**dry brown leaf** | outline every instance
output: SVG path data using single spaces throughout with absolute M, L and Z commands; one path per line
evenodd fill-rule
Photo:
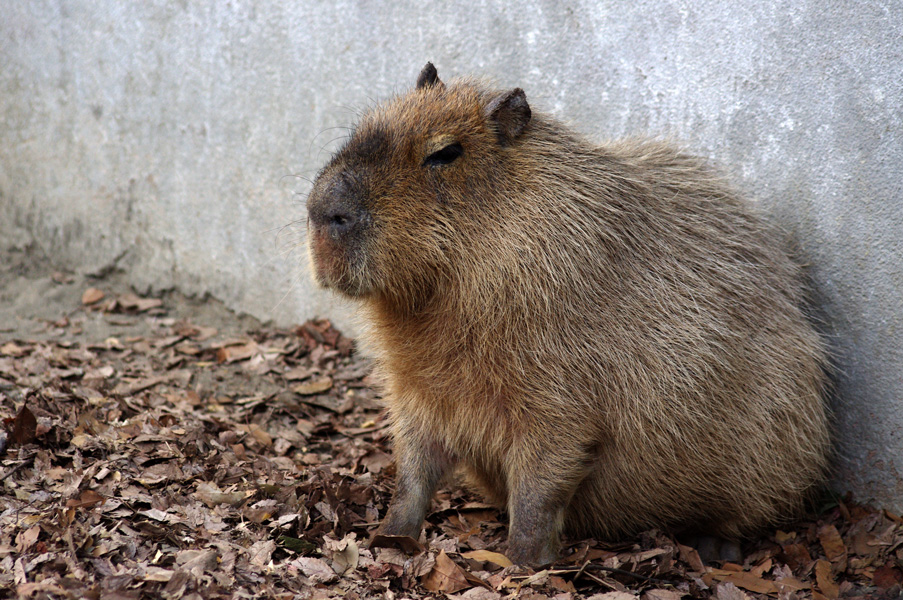
M 126 293 L 117 298 L 118 305 L 127 310 L 134 310 L 138 312 L 143 312 L 156 307 L 162 306 L 163 302 L 161 299 L 149 298 L 142 298 L 132 293 Z
M 23 404 L 13 421 L 10 436 L 10 441 L 17 445 L 23 445 L 31 443 L 36 437 L 37 425 L 37 420 L 27 405 Z
M 30 598 L 38 592 L 44 592 L 49 596 L 67 597 L 66 590 L 61 587 L 57 582 L 46 580 L 40 582 L 22 583 L 16 587 L 16 593 L 18 598 Z
M 67 508 L 87 508 L 99 503 L 103 503 L 105 499 L 103 496 L 92 490 L 83 490 L 78 499 L 71 499 L 66 502 Z
M 715 589 L 715 598 L 718 600 L 750 600 L 750 597 L 731 582 L 724 582 L 717 585 Z
M 683 593 L 677 591 L 665 589 L 653 589 L 645 592 L 642 597 L 643 600 L 680 600 L 684 597 Z
M 249 560 L 251 564 L 259 569 L 264 569 L 270 561 L 272 554 L 276 549 L 276 545 L 275 541 L 266 539 L 256 542 L 248 549 Z
M 503 568 L 512 566 L 513 564 L 504 554 L 483 550 L 476 550 L 464 553 L 463 552 L 462 557 L 484 562 L 490 562 Z
M 797 543 L 792 543 L 783 547 L 783 552 L 778 556 L 795 572 L 809 565 L 812 560 L 809 551 L 803 544 Z
M 730 582 L 740 588 L 757 593 L 768 594 L 778 594 L 778 588 L 774 582 L 757 577 L 747 572 L 741 572 L 718 569 L 711 569 L 702 578 L 704 582 L 711 586 L 716 582 Z
M 201 550 L 197 549 L 180 550 L 176 555 L 175 560 L 175 564 L 183 569 L 192 573 L 195 577 L 200 578 L 206 572 L 213 572 L 217 566 L 217 551 L 210 549 Z
M 308 578 L 315 583 L 329 583 L 338 579 L 338 575 L 326 562 L 321 559 L 313 557 L 302 557 L 293 561 Z
M 104 292 L 99 289 L 93 287 L 89 287 L 84 291 L 82 296 L 81 301 L 83 305 L 90 305 L 98 302 L 103 299 L 105 295 Z
M 585 600 L 636 600 L 636 596 L 627 592 L 615 591 L 591 595 Z
M 265 446 L 269 447 L 273 445 L 272 437 L 258 425 L 255 423 L 246 424 L 241 424 L 236 427 L 237 430 L 250 435 L 257 441 Z
M 369 452 L 363 457 L 360 460 L 360 464 L 366 468 L 370 472 L 374 474 L 378 474 L 384 469 L 393 463 L 393 459 L 392 456 L 385 452 L 376 449 Z
M 145 581 L 160 582 L 168 582 L 172 579 L 175 572 L 172 570 L 154 566 L 145 566 L 143 578 Z
M 355 533 L 350 533 L 341 540 L 335 540 L 328 537 L 324 538 L 324 552 L 332 559 L 333 563 L 332 567 L 338 575 L 342 575 L 353 569 L 357 568 L 360 555 L 359 547 L 355 539 Z
M 886 589 L 899 584 L 903 583 L 903 573 L 889 562 L 888 564 L 877 568 L 874 573 L 873 578 L 874 585 L 881 589 Z
M 500 593 L 481 587 L 475 587 L 458 594 L 446 594 L 446 597 L 452 600 L 501 600 L 502 596 Z
M 444 592 L 453 593 L 469 587 L 471 587 L 462 569 L 442 550 L 436 557 L 436 563 L 431 571 L 425 576 L 421 580 L 422 585 L 428 590 L 434 592 Z
M 827 558 L 832 562 L 841 562 L 845 564 L 847 551 L 843 541 L 838 531 L 834 525 L 829 524 L 821 527 L 818 531 L 818 536 L 823 549 Z
M 248 359 L 256 355 L 260 350 L 258 346 L 254 341 L 241 344 L 224 346 L 219 348 L 216 353 L 216 358 L 218 363 L 224 363 L 228 364 L 234 362 Z
M 26 348 L 20 346 L 14 342 L 8 342 L 0 346 L 0 355 L 7 356 L 15 357 L 19 357 L 24 356 L 28 352 Z
M 175 520 L 175 516 L 159 509 L 152 508 L 144 511 L 140 511 L 136 514 L 144 516 L 157 521 L 166 522 L 171 522 Z
M 226 504 L 232 506 L 237 506 L 250 494 L 254 492 L 244 492 L 240 491 L 224 492 L 214 485 L 209 483 L 204 483 L 199 484 L 194 496 L 202 502 L 211 508 L 220 504 Z
M 830 600 L 836 600 L 839 594 L 839 588 L 834 580 L 831 563 L 825 560 L 817 560 L 815 568 L 816 581 L 820 591 Z
M 757 577 L 762 577 L 766 573 L 772 569 L 773 563 L 771 558 L 765 560 L 761 563 L 751 568 L 750 571 L 751 574 Z
M 40 534 L 40 527 L 36 525 L 18 534 L 15 539 L 16 547 L 16 551 L 21 554 L 29 549 L 37 541 Z
M 681 559 L 689 565 L 693 572 L 700 573 L 704 573 L 706 570 L 705 566 L 700 557 L 697 550 L 691 547 L 680 544 L 677 544 Z
M 289 381 L 299 381 L 307 378 L 318 371 L 312 367 L 301 367 L 299 366 L 283 373 L 284 378 Z
M 318 379 L 296 385 L 291 390 L 298 394 L 306 396 L 319 394 L 327 391 L 333 387 L 333 380 L 329 377 L 324 377 L 319 379 Z

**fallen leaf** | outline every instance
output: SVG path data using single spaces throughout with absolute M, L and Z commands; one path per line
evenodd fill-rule
M 175 561 L 176 565 L 190 572 L 196 577 L 200 578 L 206 572 L 213 572 L 217 565 L 217 551 L 210 549 L 201 550 L 197 549 L 181 550 L 176 554 Z
M 144 575 L 143 579 L 146 581 L 161 582 L 169 582 L 172 578 L 175 572 L 171 570 L 154 566 L 147 566 L 144 571 Z
M 815 567 L 816 582 L 821 592 L 830 600 L 836 600 L 839 594 L 839 588 L 834 580 L 831 563 L 825 560 L 817 560 Z
M 25 355 L 28 351 L 23 347 L 18 345 L 14 342 L 8 342 L 0 346 L 0 355 L 15 357 L 20 357 Z
M 476 550 L 464 553 L 460 556 L 483 562 L 490 562 L 503 568 L 511 566 L 514 564 L 503 554 L 484 550 Z
M 774 582 L 778 589 L 779 594 L 783 593 L 793 592 L 810 589 L 811 585 L 793 577 L 780 577 Z
M 219 348 L 216 353 L 216 358 L 218 363 L 231 363 L 248 359 L 256 355 L 260 350 L 258 346 L 254 341 L 241 344 L 224 346 Z
M 202 502 L 211 508 L 220 504 L 226 504 L 232 506 L 236 506 L 242 502 L 248 496 L 248 492 L 236 491 L 228 492 L 224 492 L 214 485 L 207 483 L 200 483 L 194 496 Z
M 881 589 L 886 589 L 898 584 L 903 583 L 903 573 L 889 563 L 888 564 L 877 568 L 874 573 L 873 580 L 874 585 Z
M 410 571 L 412 576 L 416 578 L 420 578 L 429 573 L 434 567 L 436 559 L 436 554 L 429 552 L 424 552 L 411 559 L 410 564 Z
M 689 565 L 693 572 L 700 573 L 704 573 L 706 570 L 705 566 L 700 557 L 697 550 L 691 547 L 680 544 L 677 544 L 681 559 Z
M 716 600 L 750 600 L 750 597 L 732 583 L 728 582 L 724 582 L 717 585 L 715 589 L 715 596 Z
M 260 569 L 264 569 L 271 559 L 272 554 L 276 548 L 276 543 L 272 540 L 261 540 L 253 544 L 248 550 L 249 560 L 252 565 Z
M 393 458 L 387 453 L 377 450 L 373 450 L 360 459 L 360 464 L 364 466 L 368 471 L 374 474 L 378 474 L 384 469 L 393 463 Z
M 16 547 L 16 551 L 21 554 L 29 549 L 38 539 L 40 532 L 40 527 L 36 525 L 18 534 L 15 539 Z
M 66 502 L 66 506 L 69 508 L 87 508 L 99 503 L 104 503 L 105 498 L 93 490 L 83 490 L 78 499 L 71 499 Z
M 164 511 L 153 508 L 144 511 L 140 511 L 136 514 L 142 515 L 154 520 L 164 522 L 170 522 L 172 519 L 172 515 Z
M 27 406 L 23 404 L 13 421 L 10 439 L 14 444 L 21 445 L 25 445 L 31 443 L 36 437 L 37 421 L 34 415 Z
M 326 562 L 321 559 L 313 557 L 302 557 L 293 561 L 308 578 L 315 583 L 329 583 L 338 579 L 338 575 Z
M 431 571 L 425 576 L 421 580 L 422 585 L 428 590 L 434 592 L 444 592 L 453 593 L 471 586 L 464 574 L 463 570 L 442 550 L 436 557 L 436 563 Z
M 843 541 L 838 531 L 835 526 L 829 524 L 821 527 L 818 531 L 818 537 L 827 558 L 832 562 L 841 562 L 845 565 L 847 552 Z M 838 570 L 844 570 L 839 568 Z
M 808 566 L 812 560 L 809 551 L 803 544 L 797 543 L 791 543 L 783 547 L 779 557 L 795 572 Z
M 46 592 L 49 597 L 53 596 L 66 597 L 67 592 L 55 582 L 51 581 L 40 581 L 42 582 L 24 583 L 16 586 L 16 593 L 18 598 L 29 598 L 37 592 Z
M 324 550 L 331 558 L 333 562 L 332 568 L 340 575 L 356 568 L 360 555 L 359 548 L 355 539 L 355 534 L 350 533 L 341 540 L 337 541 L 329 538 L 324 538 Z
M 99 289 L 92 287 L 88 287 L 84 292 L 82 296 L 81 301 L 83 305 L 90 305 L 95 303 L 103 299 L 105 295 L 104 292 Z
M 127 310 L 134 310 L 138 312 L 143 312 L 156 307 L 162 306 L 163 302 L 161 299 L 151 298 L 142 298 L 132 293 L 126 293 L 117 298 L 118 305 Z
M 684 597 L 683 593 L 677 591 L 664 589 L 653 589 L 645 592 L 641 599 L 646 600 L 680 600 Z
M 249 424 L 241 424 L 236 427 L 237 430 L 249 434 L 257 441 L 265 446 L 270 447 L 273 443 L 272 437 L 258 425 L 254 422 Z
M 319 394 L 328 391 L 333 385 L 333 380 L 329 377 L 325 377 L 319 379 L 299 384 L 293 387 L 291 390 L 298 394 L 306 396 Z
M 451 600 L 501 600 L 502 596 L 500 593 L 481 587 L 474 587 L 459 594 L 448 594 L 445 596 Z
M 778 594 L 778 588 L 774 582 L 757 577 L 747 572 L 730 571 L 721 569 L 710 569 L 702 578 L 704 582 L 711 586 L 715 581 L 724 582 L 729 582 L 740 588 L 757 593 L 764 594 Z

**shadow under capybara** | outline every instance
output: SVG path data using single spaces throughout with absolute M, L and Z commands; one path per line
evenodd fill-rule
M 506 508 L 510 518 L 508 557 L 517 564 L 543 564 L 556 559 L 562 533 L 611 539 L 654 527 L 691 529 L 734 539 L 797 514 L 809 493 L 823 479 L 829 448 L 824 345 L 803 312 L 804 290 L 800 272 L 770 228 L 703 161 L 661 142 L 634 140 L 595 145 L 546 115 L 532 112 L 522 89 L 498 90 L 473 79 L 442 83 L 432 64 L 425 65 L 414 90 L 371 109 L 317 177 L 308 200 L 309 246 L 317 282 L 359 302 L 369 329 L 366 336 L 386 381 L 385 399 L 392 426 L 397 474 L 395 493 L 379 533 L 418 537 L 433 493 L 446 473 L 458 466 L 486 497 Z

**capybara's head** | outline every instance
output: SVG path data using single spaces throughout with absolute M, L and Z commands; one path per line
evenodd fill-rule
M 414 90 L 373 109 L 363 117 L 348 140 L 317 176 L 308 200 L 309 246 L 316 278 L 321 285 L 353 298 L 381 297 L 416 304 L 428 299 L 455 268 L 448 251 L 455 242 L 462 224 L 477 222 L 507 169 L 514 144 L 529 125 L 531 113 L 522 89 L 489 93 L 480 85 L 465 81 L 445 86 L 430 63 L 422 70 Z

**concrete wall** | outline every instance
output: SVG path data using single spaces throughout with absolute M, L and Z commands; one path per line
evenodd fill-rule
M 356 113 L 374 100 L 410 86 L 425 61 L 433 60 L 443 78 L 464 74 L 490 75 L 504 85 L 524 87 L 533 107 L 555 113 L 588 134 L 601 138 L 644 132 L 675 137 L 719 161 L 797 236 L 808 259 L 842 372 L 836 418 L 841 434 L 837 486 L 903 510 L 903 114 L 903 5 L 900 1 L 764 0 L 755 3 L 651 0 L 558 3 L 552 1 L 439 3 L 335 0 L 270 3 L 241 0 L 227 2 L 28 1 L 0 3 L 0 233 L 3 244 L 39 248 L 61 266 L 81 271 L 124 268 L 139 289 L 176 287 L 193 294 L 210 293 L 238 310 L 284 322 L 325 314 L 351 330 L 348 309 L 311 289 L 302 252 L 303 199 L 312 178 Z

